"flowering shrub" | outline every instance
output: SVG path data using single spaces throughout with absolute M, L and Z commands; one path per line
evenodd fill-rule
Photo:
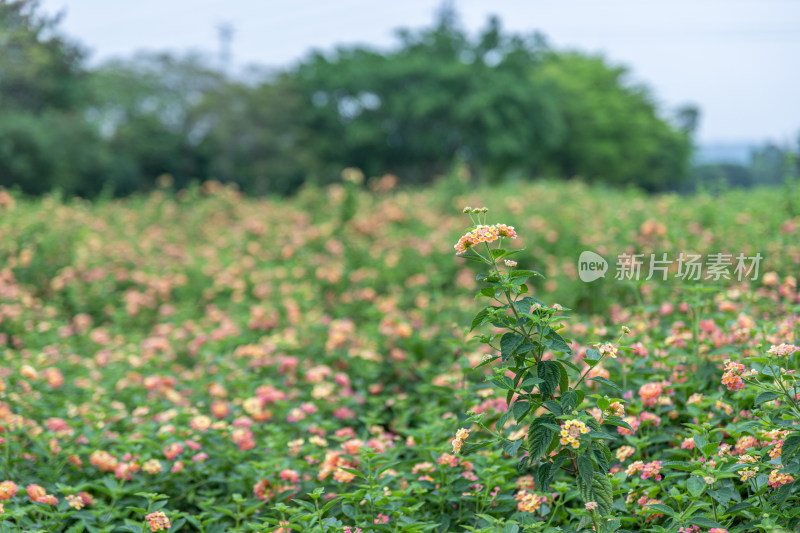
M 799 353 L 797 283 L 788 273 L 800 251 L 790 218 L 776 208 L 748 207 L 758 193 L 726 199 L 726 208 L 701 196 L 693 199 L 615 197 L 574 184 L 479 191 L 509 210 L 498 225 L 480 215 L 467 231 L 443 209 L 454 201 L 448 191 L 367 192 L 357 180 L 324 191 L 310 189 L 286 203 L 246 199 L 219 184 L 96 204 L 17 198 L 0 209 L 0 533 L 12 531 L 399 532 L 739 531 L 791 531 L 797 528 L 798 414 L 795 374 Z M 720 281 L 708 292 L 659 283 L 576 282 L 574 245 L 671 249 L 693 241 L 707 253 L 764 238 L 775 253 L 759 282 Z M 648 221 L 650 212 L 666 213 L 670 226 Z M 476 310 L 473 288 L 488 305 Z M 452 248 L 466 232 L 462 253 Z

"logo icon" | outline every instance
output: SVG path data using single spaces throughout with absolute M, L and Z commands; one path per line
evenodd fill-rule
M 608 269 L 608 263 L 603 257 L 596 253 L 591 251 L 585 251 L 580 254 L 578 268 L 579 277 L 584 282 L 591 282 L 601 277 L 604 277 Z

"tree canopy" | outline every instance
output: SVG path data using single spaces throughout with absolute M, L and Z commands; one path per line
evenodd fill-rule
M 685 108 L 668 117 L 645 86 L 631 82 L 626 70 L 598 56 L 551 49 L 541 35 L 520 35 L 504 31 L 498 19 L 492 17 L 476 36 L 464 31 L 452 10 L 443 10 L 432 26 L 417 30 L 399 30 L 397 45 L 385 51 L 354 45 L 312 53 L 294 66 L 280 71 L 251 70 L 247 76 L 225 76 L 201 56 L 141 55 L 88 68 L 80 47 L 57 33 L 58 19 L 41 16 L 33 0 L 0 0 L 0 169 L 0 185 L 35 195 L 58 187 L 68 194 L 94 195 L 104 190 L 118 194 L 149 190 L 160 174 L 171 174 L 177 187 L 205 178 L 238 183 L 245 192 L 256 194 L 288 194 L 307 182 L 321 184 L 337 180 L 343 167 L 360 167 L 367 175 L 396 174 L 403 183 L 424 184 L 447 172 L 456 161 L 468 165 L 476 179 L 493 182 L 509 178 L 573 177 L 656 190 L 680 188 L 688 176 L 692 130 L 698 121 L 697 109 Z

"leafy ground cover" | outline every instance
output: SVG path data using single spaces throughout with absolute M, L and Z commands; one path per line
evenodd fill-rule
M 0 531 L 266 531 L 270 532 L 563 531 L 793 531 L 798 525 L 797 359 L 800 196 L 795 189 L 730 192 L 721 197 L 646 196 L 569 183 L 472 190 L 456 177 L 431 190 L 393 191 L 390 177 L 359 187 L 357 177 L 327 189 L 307 189 L 290 201 L 251 200 L 213 182 L 175 194 L 162 190 L 124 201 L 24 200 L 0 191 L 0 416 L 1 440 Z M 763 254 L 757 279 L 679 280 L 672 265 L 667 279 L 615 280 L 613 264 L 605 278 L 587 284 L 579 280 L 578 255 L 586 249 L 607 257 L 627 253 Z M 491 207 L 472 222 L 460 210 L 466 205 Z M 480 241 L 481 227 L 513 226 Z M 464 249 L 458 257 L 454 247 L 465 234 L 476 240 Z M 525 248 L 514 256 L 492 251 L 502 241 L 504 250 Z M 477 251 L 489 262 L 467 261 Z

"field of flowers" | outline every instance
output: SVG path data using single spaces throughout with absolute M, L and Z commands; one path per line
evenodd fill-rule
M 360 185 L 355 173 L 328 189 L 307 188 L 290 200 L 249 199 L 214 182 L 176 193 L 165 189 L 122 201 L 25 200 L 0 190 L 0 533 L 16 531 L 380 532 L 784 532 L 800 527 L 800 407 L 795 377 L 800 339 L 800 190 L 730 191 L 721 196 L 650 196 L 571 183 L 541 183 L 475 190 L 455 176 L 428 190 L 395 190 L 391 176 Z M 613 263 L 604 278 L 588 283 L 579 280 L 578 256 L 587 249 L 609 259 L 620 254 L 761 254 L 758 275 L 679 279 L 677 262 L 653 279 L 616 279 Z

